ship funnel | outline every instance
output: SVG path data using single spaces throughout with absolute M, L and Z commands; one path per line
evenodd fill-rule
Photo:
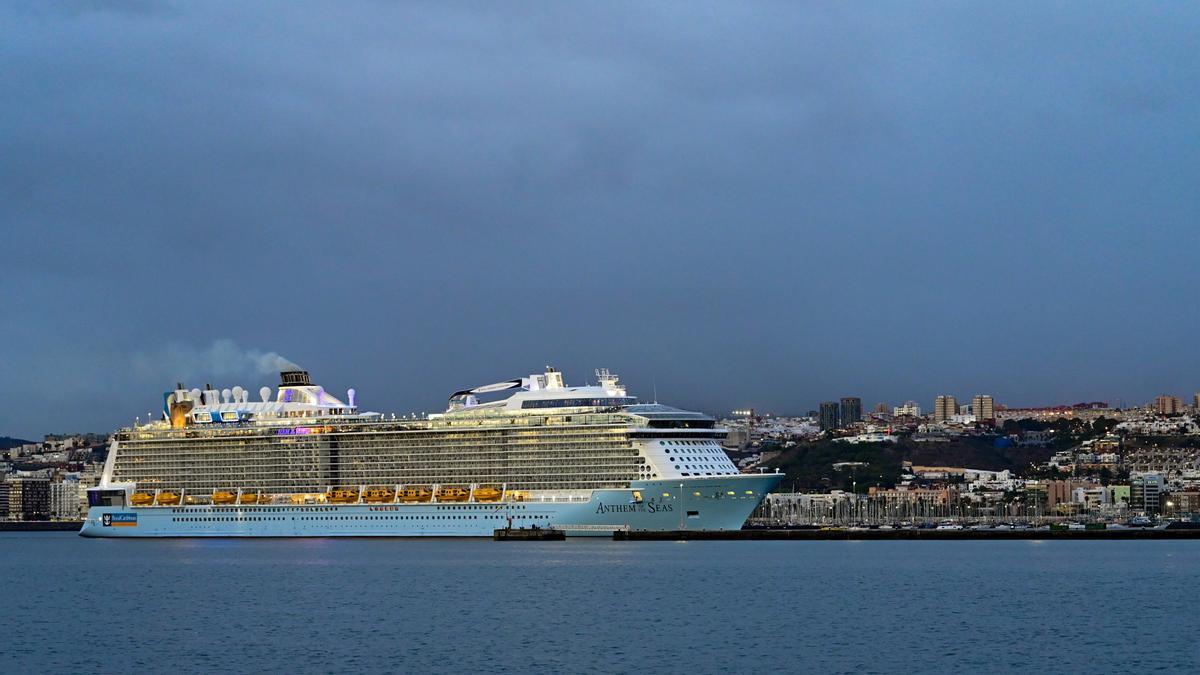
M 281 382 L 282 386 L 311 386 L 312 383 L 308 372 L 301 370 L 281 371 Z
M 347 390 L 347 402 L 348 406 L 352 408 L 355 407 L 356 390 L 352 388 Z
M 183 428 L 189 424 L 189 414 L 194 407 L 196 401 L 190 400 L 187 396 L 188 392 L 183 389 L 182 383 L 179 383 L 179 390 L 167 397 L 167 417 L 172 428 Z

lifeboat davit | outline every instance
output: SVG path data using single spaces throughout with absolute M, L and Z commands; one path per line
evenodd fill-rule
M 234 493 L 226 491 L 215 491 L 212 496 L 212 502 L 215 504 L 230 504 L 235 502 L 237 497 Z
M 477 501 L 483 501 L 487 502 L 499 500 L 503 494 L 502 490 L 492 487 L 477 487 L 474 492 L 474 499 Z
M 153 503 L 154 497 L 152 494 L 139 492 L 133 494 L 131 497 L 131 504 L 135 506 L 145 506 Z
M 176 493 L 167 491 L 167 492 L 160 492 L 156 499 L 157 504 L 162 505 L 176 505 L 180 503 L 180 495 Z

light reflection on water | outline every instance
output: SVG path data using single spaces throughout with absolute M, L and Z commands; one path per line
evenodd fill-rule
M 1200 668 L 1192 599 L 1200 578 L 1200 541 L 979 542 L 865 541 L 614 542 L 600 539 L 562 542 L 497 542 L 478 540 L 266 539 L 87 540 L 65 533 L 0 534 L 5 576 L 5 612 L 0 613 L 0 672 L 81 670 L 176 669 L 427 671 L 697 672 L 802 669 L 823 671 L 998 670 L 1041 668 L 1052 661 L 1056 670 L 1120 669 L 1135 644 L 1139 667 L 1179 670 Z

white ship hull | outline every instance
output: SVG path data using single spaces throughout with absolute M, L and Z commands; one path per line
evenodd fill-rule
M 739 530 L 764 497 L 783 478 L 780 473 L 633 482 L 628 489 L 595 489 L 589 498 L 576 501 L 531 501 L 491 503 L 437 503 L 401 504 L 173 506 L 134 507 L 92 506 L 80 534 L 86 537 L 424 537 L 490 537 L 497 528 L 558 528 L 573 536 L 604 535 L 614 531 Z

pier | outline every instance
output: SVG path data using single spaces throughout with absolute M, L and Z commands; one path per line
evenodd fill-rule
M 858 529 L 825 528 L 821 529 L 748 529 L 733 531 L 615 531 L 612 539 L 620 541 L 646 541 L 665 540 L 676 541 L 699 540 L 806 540 L 811 541 L 834 540 L 915 540 L 940 541 L 959 540 L 1105 540 L 1200 539 L 1200 529 L 1159 529 L 1145 528 L 1073 530 L 1067 529 L 1016 529 L 1012 530 L 972 529 L 950 530 L 928 529 Z
M 33 532 L 56 531 L 69 531 L 78 532 L 83 525 L 83 521 L 0 521 L 0 532 Z

